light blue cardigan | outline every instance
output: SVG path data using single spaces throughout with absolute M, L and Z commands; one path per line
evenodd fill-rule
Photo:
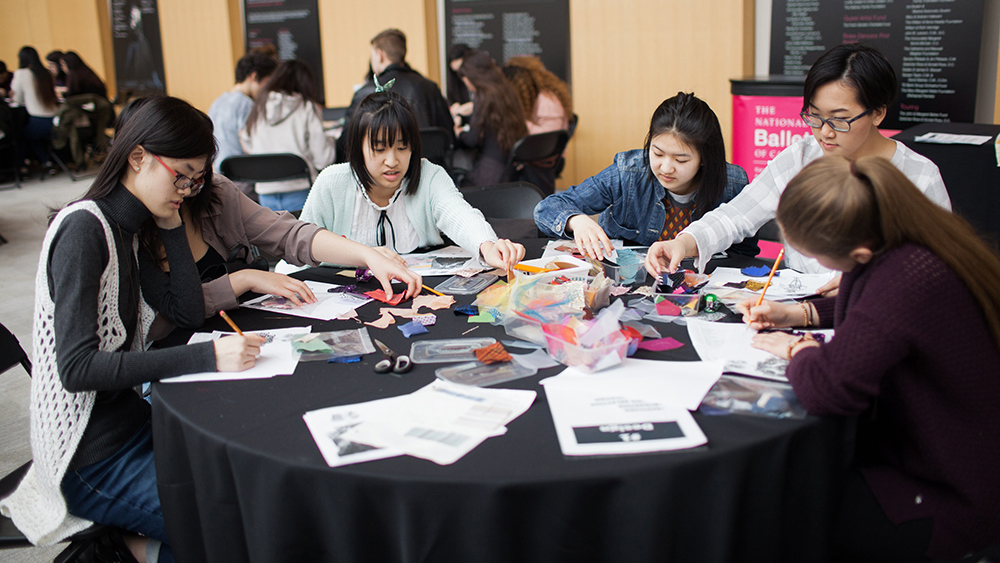
M 441 231 L 475 257 L 479 257 L 479 247 L 484 242 L 497 240 L 496 234 L 479 210 L 474 208 L 466 202 L 450 177 L 442 167 L 422 159 L 420 184 L 415 195 L 405 195 L 408 180 L 404 179 L 401 188 L 407 216 L 419 236 L 419 246 L 423 247 L 442 244 Z M 359 180 L 347 163 L 331 165 L 321 172 L 311 190 L 302 210 L 301 220 L 316 224 L 333 232 L 347 237 L 351 236 L 356 198 L 361 197 Z

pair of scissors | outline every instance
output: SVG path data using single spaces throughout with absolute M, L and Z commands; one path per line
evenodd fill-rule
M 408 372 L 412 369 L 412 364 L 410 358 L 406 355 L 398 355 L 384 343 L 377 339 L 373 339 L 376 346 L 386 357 L 375 364 L 374 369 L 375 373 L 389 373 L 390 371 L 396 374 L 400 374 Z

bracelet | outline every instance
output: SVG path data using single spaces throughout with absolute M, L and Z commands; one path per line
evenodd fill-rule
M 787 353 L 787 359 L 790 361 L 792 358 L 792 352 L 795 347 L 802 342 L 807 338 L 807 334 L 801 334 L 796 340 L 792 341 L 788 344 Z
M 806 327 L 812 326 L 811 315 L 809 309 L 809 305 L 805 302 L 800 302 L 800 306 L 803 312 L 803 326 Z

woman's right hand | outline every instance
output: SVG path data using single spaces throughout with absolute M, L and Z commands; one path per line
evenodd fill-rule
M 238 296 L 247 291 L 252 291 L 262 294 L 272 294 L 287 298 L 296 306 L 300 306 L 305 303 L 313 303 L 317 301 L 315 296 L 309 287 L 303 281 L 281 274 L 249 268 L 229 274 L 234 293 Z
M 262 336 L 254 334 L 227 336 L 214 341 L 217 371 L 228 372 L 242 371 L 254 367 L 256 358 L 260 353 L 260 348 L 265 340 Z
M 687 234 L 681 233 L 677 238 L 666 241 L 659 241 L 652 244 L 647 253 L 645 267 L 656 280 L 664 270 L 670 273 L 674 273 L 684 258 L 698 255 L 697 243 L 694 238 Z
M 597 222 L 587 215 L 579 214 L 573 216 L 568 220 L 566 226 L 568 232 L 572 232 L 577 248 L 593 260 L 602 260 L 614 251 L 612 243 L 607 235 Z
M 784 304 L 767 300 L 763 301 L 759 307 L 756 303 L 758 298 L 749 298 L 738 303 L 735 308 L 743 315 L 743 322 L 749 324 L 751 328 L 758 330 L 773 328 L 782 328 L 794 326 L 801 326 L 803 316 L 801 307 L 797 304 Z

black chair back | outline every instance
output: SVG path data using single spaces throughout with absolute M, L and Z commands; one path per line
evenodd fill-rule
M 555 190 L 555 167 L 569 140 L 569 134 L 565 129 L 526 136 L 518 140 L 513 147 L 507 163 L 505 177 L 512 181 L 530 181 L 540 188 L 544 194 L 552 194 Z
M 15 335 L 8 330 L 4 325 L 0 324 L 0 373 L 4 372 L 16 365 L 19 364 L 27 371 L 30 377 L 31 371 L 31 365 L 27 355 Z
M 533 218 L 533 209 L 545 196 L 541 189 L 528 182 L 519 181 L 490 186 L 483 186 L 460 189 L 461 192 L 468 203 L 482 212 L 499 237 L 511 239 L 536 238 L 540 236 Z
M 305 160 L 298 155 L 287 153 L 269 153 L 262 154 L 230 156 L 220 163 L 220 169 L 223 175 L 235 182 L 244 182 L 251 183 L 289 180 L 303 178 L 311 181 L 309 167 Z
M 437 165 L 442 166 L 452 176 L 454 146 L 452 133 L 445 129 L 440 127 L 424 127 L 419 130 L 422 157 Z

